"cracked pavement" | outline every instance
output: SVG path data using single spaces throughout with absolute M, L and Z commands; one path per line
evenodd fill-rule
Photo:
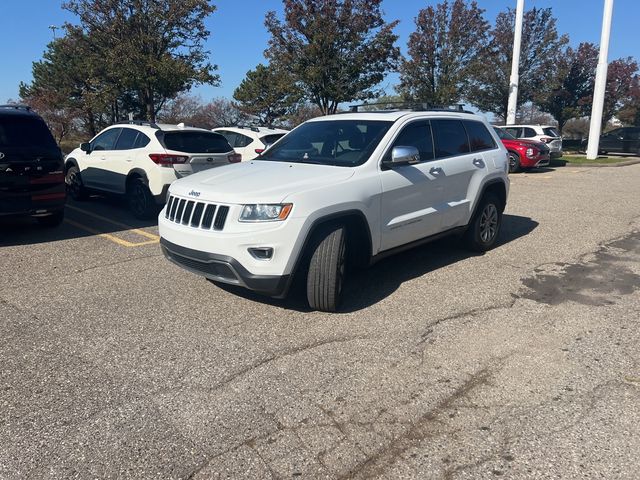
M 395 256 L 350 277 L 342 314 L 309 313 L 299 295 L 284 301 L 269 300 L 231 288 L 219 288 L 166 262 L 154 244 L 129 249 L 66 224 L 54 232 L 23 224 L 0 224 L 0 329 L 0 478 L 329 478 L 334 479 L 635 478 L 640 467 L 640 165 L 614 168 L 564 168 L 514 175 L 499 248 L 481 256 L 470 255 L 447 239 Z M 119 205 L 93 198 L 80 207 L 154 233 L 153 226 L 134 225 Z M 133 235 L 113 228 L 112 235 Z

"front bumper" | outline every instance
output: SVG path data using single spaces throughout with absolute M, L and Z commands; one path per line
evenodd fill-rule
M 179 266 L 194 273 L 202 275 L 211 280 L 244 287 L 262 294 L 274 297 L 282 297 L 286 295 L 289 285 L 290 275 L 256 275 L 249 272 L 235 259 L 229 256 L 199 251 L 180 246 L 161 238 L 161 246 L 163 253 L 167 259 Z

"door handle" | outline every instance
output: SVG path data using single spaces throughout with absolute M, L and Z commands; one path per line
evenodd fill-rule
M 432 167 L 429 171 L 430 174 L 434 176 L 442 175 L 444 173 L 441 167 Z
M 101 156 L 100 159 L 102 160 L 106 160 L 106 156 Z
M 474 159 L 473 162 L 474 165 L 479 168 L 484 168 L 485 166 L 485 162 L 481 159 Z

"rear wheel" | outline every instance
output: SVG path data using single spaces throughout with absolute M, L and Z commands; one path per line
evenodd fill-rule
M 52 228 L 59 226 L 63 222 L 64 218 L 64 211 L 60 211 L 53 214 L 47 216 L 41 217 L 36 217 L 37 222 L 43 227 Z
M 307 275 L 307 297 L 309 304 L 312 309 L 329 312 L 335 312 L 339 306 L 346 270 L 346 234 L 344 225 L 336 225 L 321 229 L 312 245 L 312 252 Z
M 498 237 L 501 225 L 502 217 L 502 206 L 500 201 L 496 195 L 492 193 L 488 193 L 483 196 L 480 204 L 465 233 L 464 239 L 467 247 L 471 250 L 479 252 L 484 252 L 489 250 L 494 247 Z
M 79 201 L 85 199 L 87 196 L 86 190 L 83 183 L 79 169 L 75 166 L 70 166 L 67 170 L 65 177 L 65 182 L 67 191 L 69 195 L 74 200 Z
M 508 153 L 509 163 L 509 173 L 516 173 L 520 171 L 521 171 L 521 167 L 520 158 L 518 154 L 514 152 L 509 151 Z
M 156 207 L 155 200 L 146 183 L 140 178 L 134 178 L 127 183 L 127 201 L 130 210 L 136 218 L 143 219 L 152 219 L 156 212 Z

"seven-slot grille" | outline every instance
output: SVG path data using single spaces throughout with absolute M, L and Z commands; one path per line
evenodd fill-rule
M 229 210 L 229 206 L 211 204 L 206 202 L 201 202 L 172 196 L 170 196 L 165 209 L 165 217 L 173 222 L 197 228 L 208 230 L 212 229 L 219 231 L 223 229 L 226 221 Z

